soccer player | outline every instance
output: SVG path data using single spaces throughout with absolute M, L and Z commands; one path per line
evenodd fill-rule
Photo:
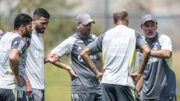
M 141 90 L 141 100 L 144 101 L 176 101 L 177 87 L 176 78 L 175 74 L 173 70 L 172 57 L 172 45 L 171 40 L 167 35 L 163 34 L 159 34 L 157 31 L 157 23 L 158 25 L 156 18 L 151 14 L 145 14 L 141 19 L 141 28 L 145 35 L 145 38 L 148 43 L 149 47 L 151 48 L 151 52 L 150 54 L 151 56 L 145 69 L 142 78 L 138 82 L 137 89 L 140 93 Z M 139 59 L 141 59 L 141 53 L 139 53 Z
M 26 37 L 31 37 L 32 27 L 32 18 L 28 15 L 24 14 L 20 14 L 15 18 L 14 23 L 14 31 L 12 32 L 8 32 L 1 34 L 0 35 L 1 36 L 0 43 L 0 101 L 15 101 L 15 97 L 12 90 L 14 90 L 13 89 L 26 91 L 25 82 L 25 68 L 24 63 L 25 65 L 26 47 L 28 46 L 26 41 Z M 24 101 L 20 99 L 22 99 L 22 96 L 17 95 L 17 96 L 19 100 L 17 101 Z
M 72 67 L 69 66 L 63 63 L 58 61 L 52 62 L 53 64 L 66 70 L 72 75 L 71 90 L 72 97 L 72 101 L 102 101 L 101 90 L 98 80 L 96 77 L 85 64 L 81 57 L 80 58 L 80 53 L 88 44 L 92 42 L 97 38 L 95 35 L 91 34 L 91 31 L 92 23 L 95 23 L 93 19 L 91 19 L 90 15 L 86 13 L 81 13 L 83 14 L 79 14 L 76 18 L 76 24 L 77 32 L 76 32 L 71 36 L 65 40 L 55 48 L 52 50 L 49 56 L 52 58 L 54 58 L 55 57 L 59 59 L 65 55 L 71 55 L 71 63 Z M 96 53 L 98 54 L 92 54 L 90 57 L 96 67 L 101 67 L 102 69 L 102 61 L 100 53 Z M 102 73 L 102 70 L 98 70 L 101 71 Z
M 28 84 L 27 93 L 29 101 L 44 101 L 45 84 L 44 71 L 44 45 L 42 37 L 41 38 L 40 34 L 44 34 L 45 30 L 46 29 L 49 22 L 50 15 L 45 9 L 41 8 L 37 8 L 34 12 L 33 15 L 33 19 L 32 30 L 33 28 L 32 34 L 31 43 L 28 50 L 26 65 L 27 66 L 26 70 L 27 74 L 27 86 Z
M 93 71 L 97 78 L 101 80 L 102 77 L 102 94 L 103 101 L 135 101 L 134 94 L 134 82 L 132 77 L 130 76 L 134 76 L 135 82 L 139 79 L 142 74 L 147 62 L 149 56 L 150 50 L 149 46 L 147 44 L 140 34 L 133 29 L 132 29 L 126 26 L 128 26 L 128 13 L 124 10 L 119 10 L 121 11 L 114 12 L 113 15 L 113 22 L 116 26 L 107 31 L 103 34 L 98 37 L 98 39 L 88 45 L 80 54 L 84 61 L 91 70 Z M 102 75 L 95 67 L 90 58 L 90 54 L 93 54 L 98 52 L 102 52 L 103 54 L 104 69 L 105 69 L 103 76 L 103 78 Z M 138 72 L 130 75 L 133 72 L 136 53 L 136 49 L 141 49 L 143 52 L 142 64 Z

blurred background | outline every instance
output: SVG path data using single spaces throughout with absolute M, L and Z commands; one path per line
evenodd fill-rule
M 45 8 L 51 14 L 51 18 L 45 34 L 43 36 L 45 47 L 45 56 L 52 49 L 76 31 L 75 24 L 75 19 L 77 14 L 86 12 L 90 14 L 96 23 L 93 24 L 92 33 L 98 36 L 103 33 L 110 28 L 114 26 L 112 22 L 112 16 L 113 12 L 119 9 L 124 8 L 128 11 L 129 15 L 129 26 L 135 29 L 140 32 L 142 32 L 140 28 L 140 18 L 145 14 L 150 13 L 156 16 L 158 21 L 158 32 L 164 34 L 168 35 L 172 39 L 173 47 L 174 70 L 176 74 L 177 84 L 180 92 L 180 62 L 178 62 L 180 58 L 180 33 L 179 35 L 180 29 L 180 10 L 179 12 L 180 6 L 180 0 L 0 0 L 0 28 L 5 32 L 13 30 L 13 23 L 15 16 L 19 13 L 24 13 L 28 14 L 32 16 L 34 10 L 40 7 Z M 45 97 L 46 101 L 71 101 L 70 90 L 70 84 L 71 82 L 69 74 L 64 70 L 58 68 L 48 63 L 45 66 L 46 86 Z M 69 64 L 68 60 L 65 56 L 62 61 Z M 178 97 L 178 101 L 180 101 L 180 93 L 176 96 Z

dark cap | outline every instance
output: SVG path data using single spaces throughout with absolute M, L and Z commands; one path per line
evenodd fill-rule
M 84 25 L 86 25 L 90 23 L 95 23 L 93 19 L 91 19 L 90 15 L 86 13 L 81 13 L 83 14 L 79 14 L 76 18 L 76 24 L 80 24 L 80 23 Z
M 142 25 L 147 21 L 151 21 L 158 22 L 156 20 L 156 16 L 155 18 L 152 14 L 148 14 L 144 15 L 141 19 L 141 25 Z

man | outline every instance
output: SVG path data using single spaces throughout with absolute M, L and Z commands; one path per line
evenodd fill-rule
M 0 43 L 0 101 L 15 101 L 15 97 L 12 90 L 14 89 L 26 91 L 25 82 L 25 68 L 24 64 L 26 53 L 26 49 L 27 45 L 26 42 L 25 37 L 31 37 L 32 28 L 31 30 L 32 24 L 32 18 L 28 15 L 24 14 L 20 14 L 15 18 L 14 23 L 14 31 L 1 34 L 0 35 L 1 36 Z M 19 94 L 17 95 L 18 99 L 22 99 L 22 95 L 20 98 Z
M 151 49 L 151 53 L 150 54 L 151 56 L 149 60 L 145 70 L 144 69 L 143 77 L 141 77 L 140 81 L 138 81 L 137 89 L 140 91 L 141 88 L 141 100 L 144 101 L 176 101 L 177 87 L 176 83 L 176 79 L 175 74 L 173 70 L 172 59 L 172 45 L 171 40 L 168 36 L 163 34 L 159 34 L 157 31 L 157 22 L 155 17 L 154 16 L 150 14 L 145 14 L 141 19 L 141 28 L 145 35 L 145 38 L 149 45 Z M 139 56 L 139 59 L 141 59 L 141 53 Z M 143 81 L 144 78 L 144 83 Z M 143 88 L 142 86 L 143 83 Z
M 91 29 L 92 23 L 95 23 L 91 18 L 89 14 L 85 13 L 81 13 L 83 14 L 79 14 L 76 18 L 76 24 L 77 32 L 75 33 L 64 41 L 54 49 L 52 50 L 50 55 L 48 55 L 52 57 L 50 58 L 55 58 L 59 59 L 65 55 L 71 55 L 71 61 L 72 68 L 65 64 L 61 62 L 56 61 L 51 63 L 55 64 L 55 65 L 67 70 L 72 76 L 71 92 L 72 96 L 72 101 L 101 101 L 102 99 L 101 93 L 101 89 L 98 83 L 98 79 L 96 77 L 87 67 L 83 61 L 80 56 L 80 52 L 90 43 L 96 39 L 96 36 L 92 34 L 91 33 Z M 102 66 L 102 62 L 100 54 L 99 53 L 97 54 L 93 54 L 91 55 L 91 59 L 96 67 L 100 67 Z M 101 72 L 103 71 L 101 70 L 100 70 Z
M 84 61 L 88 66 L 95 74 L 97 78 L 101 80 L 102 77 L 102 89 L 103 94 L 102 95 L 103 101 L 133 101 L 135 100 L 134 95 L 134 83 L 132 77 L 128 76 L 133 72 L 134 68 L 134 63 L 136 51 L 136 49 L 140 49 L 143 51 L 143 55 L 141 67 L 137 73 L 131 74 L 131 76 L 135 77 L 135 81 L 137 81 L 142 73 L 146 65 L 150 51 L 150 50 L 144 39 L 141 37 L 139 33 L 132 29 L 127 27 L 128 25 L 128 13 L 124 10 L 120 10 L 122 11 L 118 11 L 113 14 L 113 21 L 116 26 L 105 32 L 105 33 L 98 37 L 98 39 L 87 46 L 80 54 Z M 103 78 L 102 75 L 95 67 L 92 62 L 89 56 L 91 54 L 97 53 L 98 52 L 102 52 L 103 54 L 104 69 L 105 69 L 103 76 Z
M 40 35 L 40 34 L 44 34 L 45 30 L 46 29 L 49 22 L 50 15 L 45 9 L 41 8 L 38 8 L 34 11 L 33 16 L 33 23 L 32 27 L 33 31 L 32 34 L 31 43 L 28 50 L 26 65 L 27 65 L 26 71 L 27 73 L 27 86 L 28 84 L 27 93 L 29 101 L 44 101 L 44 92 L 45 86 L 44 69 L 44 46 L 42 38 Z

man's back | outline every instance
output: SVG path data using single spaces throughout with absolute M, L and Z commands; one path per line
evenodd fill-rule
M 134 87 L 133 81 L 131 77 L 128 76 L 128 74 L 133 72 L 134 66 L 134 56 L 136 52 L 136 39 L 135 30 L 134 30 L 122 25 L 119 25 L 111 29 L 104 34 L 103 43 L 102 42 L 103 48 L 105 50 L 102 50 L 104 54 L 103 55 L 105 58 L 105 72 L 103 76 L 102 83 L 108 83 L 122 85 L 130 86 Z

